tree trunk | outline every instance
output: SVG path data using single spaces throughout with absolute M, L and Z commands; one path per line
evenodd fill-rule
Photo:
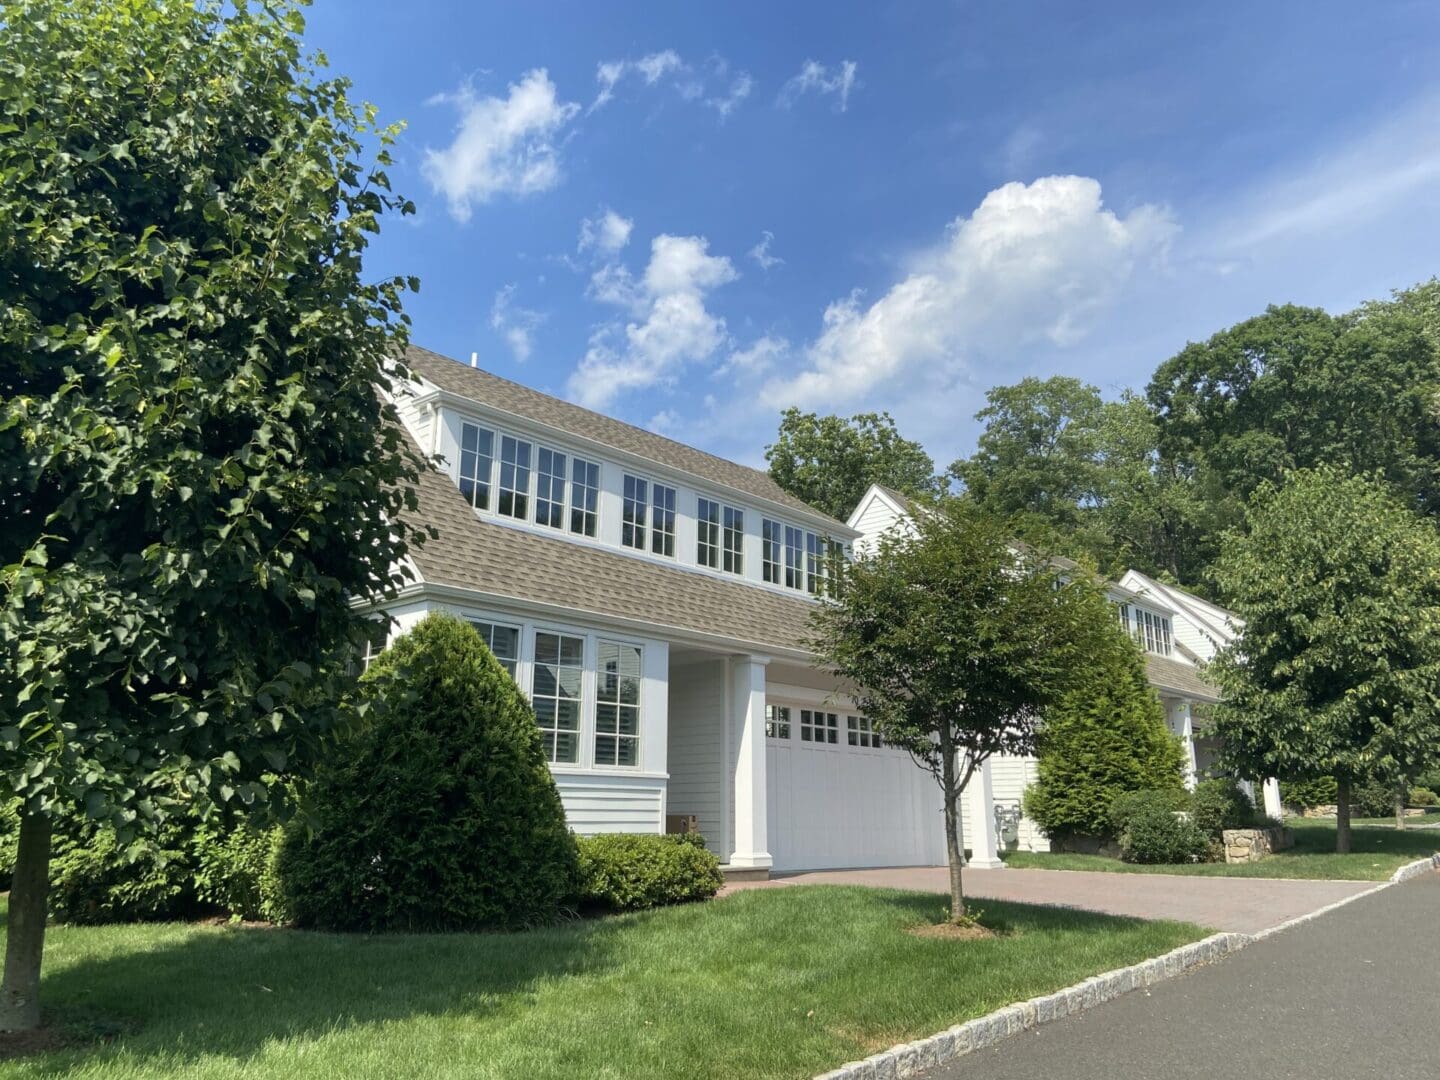
M 1336 852 L 1340 854 L 1349 854 L 1351 849 L 1351 811 L 1350 807 L 1351 783 L 1348 779 L 1337 779 L 1337 798 L 1336 821 L 1337 825 Z
M 950 890 L 950 917 L 953 922 L 966 915 L 962 884 L 963 849 L 961 845 L 959 804 L 960 792 L 957 786 L 955 752 L 946 733 L 942 731 L 941 738 L 942 772 L 941 780 L 944 802 L 944 814 Z
M 40 977 L 46 919 L 51 833 L 49 817 L 26 813 L 21 819 L 16 860 L 9 897 L 8 928 L 3 977 L 0 983 L 0 1033 L 34 1030 L 40 1023 Z
M 1404 830 L 1406 826 L 1405 810 L 1408 794 L 1408 785 L 1406 781 L 1401 780 L 1395 794 L 1394 807 L 1396 826 L 1397 830 Z

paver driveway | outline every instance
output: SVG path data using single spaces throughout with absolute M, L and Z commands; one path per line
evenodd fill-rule
M 1018 869 L 990 870 L 965 870 L 964 887 L 968 898 L 1005 900 L 1073 907 L 1135 917 L 1187 921 L 1218 930 L 1254 933 L 1375 887 L 1373 882 L 1315 881 Z M 806 872 L 775 877 L 766 882 L 738 884 L 728 888 L 781 887 L 809 884 L 855 884 L 940 893 L 948 893 L 948 873 L 944 867 L 900 868 Z

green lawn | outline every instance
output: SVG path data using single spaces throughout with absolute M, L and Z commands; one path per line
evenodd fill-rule
M 985 920 L 1009 931 L 993 940 L 960 942 L 917 938 L 905 928 L 939 920 L 941 896 L 859 888 L 807 887 L 750 891 L 713 902 L 520 934 L 368 937 L 174 924 L 53 928 L 48 938 L 44 990 L 50 1014 L 66 1024 L 120 1024 L 128 1033 L 111 1042 L 0 1063 L 4 1077 L 367 1077 L 482 1078 L 803 1077 L 1114 967 L 1152 956 L 1203 936 L 1199 927 L 1001 903 L 985 904 Z
M 1312 819 L 1290 823 L 1296 837 L 1296 846 L 1255 863 L 1231 865 L 1220 863 L 1185 865 L 1136 865 L 1101 856 L 1060 853 L 1011 852 L 1004 857 L 1008 867 L 1025 868 L 1241 877 L 1366 880 L 1387 880 L 1401 866 L 1440 851 L 1440 833 L 1427 830 L 1397 830 L 1393 828 L 1361 827 L 1352 829 L 1352 853 L 1335 855 L 1335 824 Z

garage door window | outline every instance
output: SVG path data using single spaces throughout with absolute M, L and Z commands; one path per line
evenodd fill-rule
M 801 709 L 801 741 L 806 742 L 832 744 L 838 744 L 838 718 L 836 714 Z
M 766 734 L 768 738 L 791 739 L 791 711 L 789 706 L 766 705 Z
M 848 742 L 851 747 L 881 748 L 882 744 L 880 735 L 872 720 L 866 717 L 848 716 Z

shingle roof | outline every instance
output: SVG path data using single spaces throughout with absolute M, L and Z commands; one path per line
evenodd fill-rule
M 1205 701 L 1216 702 L 1222 697 L 1219 689 L 1204 680 L 1195 667 L 1172 659 L 1147 653 L 1145 657 L 1148 680 L 1152 686 L 1162 690 L 1170 690 Z
M 719 457 L 540 392 L 414 345 L 407 347 L 406 360 L 410 368 L 443 390 L 563 431 L 739 491 L 829 520 L 827 515 L 785 491 L 766 473 Z
M 618 618 L 750 644 L 760 649 L 806 650 L 812 601 L 676 568 L 592 546 L 487 522 L 478 517 L 448 477 L 432 468 L 422 468 L 417 490 L 419 509 L 409 517 L 418 525 L 432 525 L 438 533 L 411 555 L 425 581 L 471 589 L 496 597 L 559 606 L 573 611 Z

